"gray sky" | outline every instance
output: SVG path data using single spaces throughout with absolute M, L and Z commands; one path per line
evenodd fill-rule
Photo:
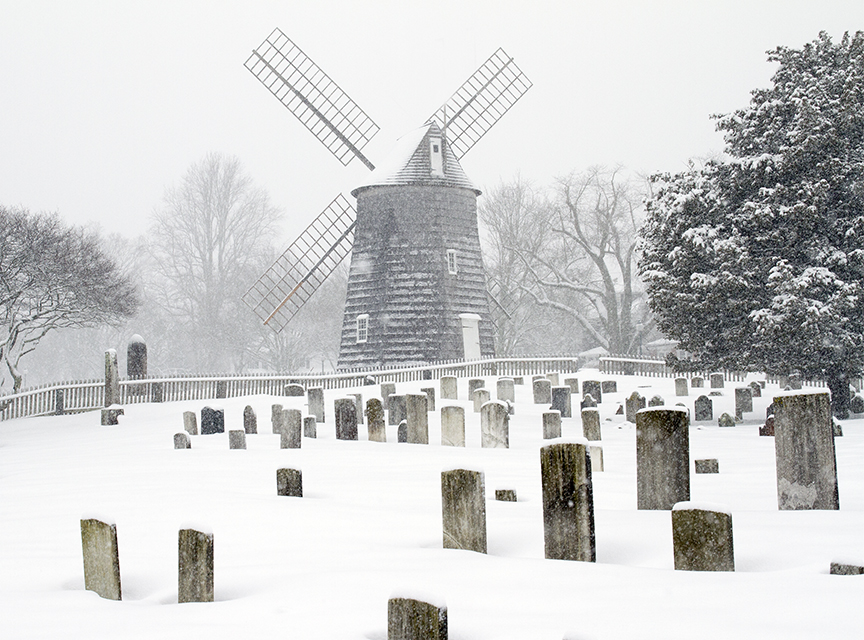
M 483 189 L 519 173 L 539 184 L 593 164 L 622 164 L 638 172 L 680 171 L 688 159 L 722 150 L 722 140 L 708 116 L 746 106 L 751 89 L 767 85 L 773 70 L 764 53 L 778 45 L 799 47 L 825 29 L 837 40 L 843 32 L 864 28 L 864 8 L 859 0 L 602 1 L 524 0 L 392 0 L 96 1 L 0 0 L 0 203 L 60 212 L 71 223 L 99 222 L 104 231 L 132 235 L 143 232 L 166 187 L 179 180 L 186 168 L 211 150 L 238 156 L 251 176 L 286 213 L 286 236 L 294 236 L 338 194 L 360 183 L 368 171 L 358 160 L 344 168 L 242 65 L 251 52 L 277 25 L 332 77 L 382 128 L 365 153 L 379 162 L 399 136 L 422 123 L 500 45 L 535 85 L 462 161 L 467 174 Z

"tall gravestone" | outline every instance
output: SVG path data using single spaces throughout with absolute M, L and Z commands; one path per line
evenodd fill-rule
M 229 436 L 229 449 L 239 449 L 246 450 L 246 444 L 245 431 L 241 430 L 229 430 L 228 434 Z
M 558 559 L 592 562 L 596 561 L 594 514 L 591 466 L 587 443 L 583 441 L 553 444 L 541 448 L 541 467 L 545 558 Z
M 628 422 L 635 423 L 636 419 L 636 413 L 640 410 L 646 408 L 646 399 L 637 392 L 639 391 L 635 391 L 625 400 L 625 418 Z
M 498 379 L 496 386 L 497 396 L 498 401 L 515 403 L 515 393 L 514 382 L 512 378 L 505 378 L 507 377 Z
M 458 388 L 457 384 L 458 380 L 456 376 L 442 376 L 440 379 L 440 396 L 442 400 L 458 400 Z
M 601 428 L 599 411 L 595 408 L 586 408 L 581 411 L 581 418 L 583 430 L 583 436 L 589 441 L 597 441 L 601 440 Z
M 317 420 L 315 416 L 305 416 L 303 419 L 303 433 L 304 437 L 311 438 L 317 438 Z
M 220 408 L 206 406 L 201 409 L 201 435 L 208 435 L 220 433 L 224 433 L 224 410 Z
M 828 393 L 806 393 L 774 397 L 774 427 L 778 504 L 779 510 L 823 509 L 834 510 L 839 509 L 839 496 L 830 398 Z
M 701 394 L 694 403 L 694 421 L 698 422 L 707 421 L 713 421 L 713 401 L 707 396 Z
M 547 379 L 538 379 L 533 381 L 532 386 L 534 404 L 541 404 L 548 405 L 552 403 L 552 387 L 551 382 Z
M 388 633 L 387 640 L 448 640 L 448 627 L 447 608 L 442 604 L 431 603 L 411 598 L 393 597 L 388 600 Z
M 582 391 L 583 397 L 586 395 L 591 395 L 595 402 L 599 404 L 602 403 L 602 386 L 599 381 L 587 380 L 582 383 Z
M 358 429 L 356 413 L 356 402 L 354 397 L 335 398 L 334 406 L 334 410 L 336 430 L 336 438 L 340 440 L 358 440 Z
M 459 549 L 487 553 L 487 546 L 484 476 L 483 472 L 464 469 L 453 469 L 441 473 L 443 536 L 443 548 L 448 549 Z
M 127 345 L 127 378 L 132 379 L 142 379 L 147 377 L 147 347 L 145 342 L 139 334 L 134 334 Z
M 732 516 L 725 508 L 719 507 L 697 506 L 696 503 L 682 502 L 673 506 L 672 513 L 674 560 L 675 570 L 700 571 L 734 571 L 734 560 Z
M 347 395 L 349 395 L 355 399 L 355 412 L 357 419 L 358 425 L 363 423 L 363 419 L 364 407 L 362 394 L 358 393 L 352 393 Z
M 639 411 L 636 416 L 637 472 L 637 509 L 669 510 L 675 503 L 689 501 L 690 497 L 689 426 L 688 412 L 684 409 L 672 408 L 650 408 Z
M 562 418 L 567 418 L 572 417 L 571 400 L 571 392 L 569 386 L 553 386 L 551 389 L 552 401 L 550 409 L 559 411 Z
M 280 448 L 300 448 L 302 443 L 302 412 L 297 409 L 283 409 L 282 428 L 280 443 Z
M 244 408 L 243 417 L 244 430 L 246 434 L 257 434 L 257 417 L 255 412 L 251 405 L 248 405 Z
M 388 425 L 398 425 L 406 419 L 406 396 L 391 394 L 388 400 L 389 405 L 388 414 Z
M 561 417 L 559 411 L 549 411 L 542 414 L 543 435 L 543 439 L 552 439 L 561 437 Z
M 488 401 L 481 408 L 481 447 L 486 448 L 509 448 L 509 411 L 507 405 L 499 401 Z
M 307 390 L 308 413 L 316 418 L 316 422 L 321 423 L 325 422 L 325 410 L 324 389 L 320 387 L 312 387 Z
M 426 406 L 428 411 L 436 411 L 435 395 L 435 391 L 434 387 L 427 387 L 425 388 L 421 388 L 420 392 L 427 396 L 427 402 Z
M 84 571 L 85 589 L 96 592 L 101 598 L 116 600 L 121 600 L 121 588 L 116 524 L 103 522 L 97 519 L 82 519 L 80 523 L 81 531 Z
M 273 434 L 281 434 L 283 427 L 284 414 L 283 413 L 283 405 L 279 404 L 271 404 L 271 428 Z
M 485 403 L 490 401 L 490 393 L 486 388 L 481 388 L 475 390 L 472 396 L 473 404 L 473 411 L 480 414 L 482 407 Z
M 178 537 L 178 603 L 195 602 L 214 602 L 214 553 L 213 534 L 190 529 L 180 529 Z
M 441 444 L 445 446 L 465 447 L 465 419 L 464 408 L 460 406 L 450 405 L 441 406 Z
M 368 437 L 369 441 L 380 442 L 386 442 L 386 437 L 385 416 L 382 401 L 377 398 L 370 398 L 366 404 L 366 416 L 368 428 Z
M 428 444 L 428 412 L 427 408 L 428 398 L 426 394 L 408 394 L 405 396 L 406 404 L 407 442 L 418 444 Z
M 742 419 L 744 413 L 753 412 L 752 391 L 751 387 L 735 388 L 735 414 L 737 419 Z
M 680 377 L 675 379 L 675 395 L 679 397 L 685 397 L 689 395 L 688 381 L 687 378 Z
M 197 418 L 195 412 L 191 411 L 185 411 L 183 414 L 184 430 L 190 435 L 198 435 Z
M 389 397 L 395 394 L 396 388 L 395 383 L 389 382 L 384 382 L 380 384 L 380 392 L 382 401 L 382 405 L 385 410 L 389 411 Z
M 107 408 L 120 403 L 119 372 L 116 350 L 112 349 L 108 349 L 105 353 L 105 375 L 104 406 Z

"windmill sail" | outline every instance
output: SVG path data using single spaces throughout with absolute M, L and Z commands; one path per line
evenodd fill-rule
M 346 198 L 340 194 L 303 232 L 243 296 L 243 301 L 269 326 L 278 332 L 288 323 L 317 289 L 351 251 L 355 221 L 355 210 Z
M 429 118 L 436 120 L 445 133 L 450 147 L 458 159 L 462 158 L 509 109 L 531 88 L 532 84 L 506 53 L 500 48 Z
M 371 171 L 375 167 L 360 151 L 379 130 L 378 125 L 325 73 L 298 47 L 277 27 L 248 58 L 245 65 L 273 94 L 292 113 L 346 166 L 356 155 Z

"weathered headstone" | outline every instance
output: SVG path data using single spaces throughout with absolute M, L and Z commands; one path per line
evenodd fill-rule
M 513 502 L 517 502 L 517 495 L 516 490 L 510 489 L 495 489 L 495 500 L 498 501 Z
M 508 402 L 515 402 L 515 397 L 514 382 L 512 378 L 500 378 L 497 382 L 496 388 L 497 398 L 499 401 Z
M 541 448 L 541 466 L 545 558 L 594 562 L 596 558 L 593 496 L 590 458 L 587 443 L 583 441 L 553 444 Z
M 571 390 L 571 393 L 575 394 L 579 394 L 579 382 L 577 378 L 564 378 L 564 385 L 570 386 Z
M 490 392 L 484 388 L 482 388 L 474 391 L 472 398 L 473 402 L 473 409 L 475 413 L 480 413 L 482 407 L 485 403 L 490 401 Z
M 227 397 L 227 380 L 217 380 L 216 385 L 216 399 L 223 399 Z
M 368 440 L 376 442 L 386 442 L 386 435 L 385 416 L 382 401 L 377 398 L 370 398 L 366 403 L 366 416 L 368 428 Z
M 464 469 L 454 469 L 442 472 L 441 478 L 443 527 L 443 548 L 448 549 L 460 549 L 486 553 L 487 547 L 484 476 L 483 472 Z
M 458 400 L 458 386 L 457 384 L 458 380 L 456 376 L 442 376 L 440 379 L 440 396 L 442 400 Z
M 713 421 L 713 401 L 707 396 L 701 394 L 694 403 L 694 422 Z
M 850 404 L 850 410 L 855 414 L 859 414 L 864 413 L 864 397 L 856 393 L 851 399 Z
M 120 404 L 119 370 L 118 366 L 116 350 L 112 349 L 108 349 L 105 353 L 105 378 L 104 401 L 104 407 L 110 407 Z
M 603 448 L 602 445 L 589 445 L 589 452 L 591 463 L 592 474 L 604 471 Z
M 101 426 L 113 426 L 118 425 L 118 418 L 120 415 L 124 415 L 124 409 L 117 405 L 115 405 L 108 408 L 103 408 L 101 411 Z
M 698 474 L 715 474 L 719 473 L 719 461 L 715 458 L 711 459 L 698 459 L 694 461 L 695 473 Z
M 424 388 L 421 388 L 420 392 L 427 396 L 427 411 L 431 412 L 436 410 L 435 401 L 435 391 L 434 387 L 428 387 Z
M 675 379 L 675 393 L 676 397 L 685 397 L 689 395 L 689 389 L 688 382 L 687 378 L 681 377 Z
M 180 529 L 178 537 L 178 549 L 179 563 L 178 574 L 178 603 L 195 602 L 214 602 L 214 541 L 213 534 L 190 529 Z
M 582 383 L 582 392 L 583 396 L 590 395 L 596 403 L 601 404 L 602 402 L 602 386 L 599 381 L 587 380 Z
M 271 404 L 271 428 L 273 434 L 281 434 L 284 425 L 283 410 L 283 405 L 279 404 Z
M 408 443 L 408 432 L 407 421 L 403 420 L 398 426 L 397 431 L 397 443 Z
M 201 409 L 201 435 L 207 435 L 220 433 L 224 433 L 224 409 L 206 406 Z
M 509 414 L 507 405 L 499 401 L 490 401 L 481 406 L 481 447 L 486 448 L 509 448 Z
M 560 413 L 562 418 L 567 418 L 572 417 L 571 400 L 571 391 L 569 386 L 553 386 L 551 390 L 552 396 L 551 410 L 558 410 Z
M 628 422 L 635 423 L 636 417 L 636 413 L 640 410 L 646 407 L 646 399 L 637 392 L 639 391 L 634 391 L 625 401 L 625 418 Z
M 317 418 L 313 415 L 311 416 L 305 416 L 303 419 L 303 433 L 304 437 L 311 438 L 317 438 Z
M 864 575 L 864 566 L 855 564 L 851 564 L 835 562 L 831 562 L 829 572 L 832 575 Z
M 251 405 L 247 405 L 244 409 L 243 416 L 243 420 L 244 430 L 246 434 L 257 434 L 257 417 L 255 412 Z
M 356 401 L 354 397 L 335 398 L 334 405 L 334 410 L 336 430 L 336 438 L 340 440 L 358 440 L 358 429 L 356 413 Z
M 690 497 L 689 456 L 689 418 L 686 410 L 674 408 L 650 408 L 639 411 L 636 416 L 637 472 L 637 509 L 668 510 L 676 503 L 688 501 Z
M 547 379 L 539 379 L 533 381 L 532 386 L 534 404 L 542 404 L 549 405 L 552 401 L 552 387 L 551 382 Z
M 760 426 L 759 431 L 760 436 L 775 436 L 775 419 L 773 414 L 767 417 L 764 425 Z
M 749 384 L 751 391 L 751 395 L 753 398 L 757 398 L 761 397 L 761 392 L 762 388 L 758 381 L 754 381 Z
M 752 412 L 753 410 L 752 391 L 750 387 L 735 388 L 735 415 L 738 420 L 742 419 L 744 413 Z
M 789 376 L 789 385 L 792 390 L 802 390 L 802 380 L 801 375 L 797 373 L 794 373 Z
M 127 347 L 127 378 L 132 379 L 144 379 L 147 375 L 147 347 L 143 338 L 140 335 L 136 334 L 131 337 Z
M 406 419 L 406 395 L 401 395 L 391 394 L 389 397 L 388 422 L 389 425 L 399 425 L 402 421 Z
M 692 388 L 704 388 L 704 379 L 700 376 L 695 376 L 690 379 L 690 384 Z
M 601 440 L 601 429 L 599 412 L 597 408 L 586 408 L 581 411 L 581 419 L 583 430 L 583 436 L 589 441 L 597 441 Z
M 546 377 L 550 382 L 554 386 L 559 386 L 559 374 L 556 372 L 546 373 Z
M 364 406 L 362 394 L 358 393 L 350 393 L 352 394 L 347 394 L 355 399 L 355 413 L 357 420 L 358 425 L 363 423 Z
M 617 381 L 613 380 L 606 380 L 601 382 L 601 393 L 607 393 L 611 394 L 613 393 L 617 393 Z
M 590 408 L 597 407 L 597 402 L 591 394 L 585 394 L 582 399 L 580 405 L 580 409 Z
M 65 399 L 64 389 L 60 388 L 55 389 L 54 396 L 54 415 L 64 415 L 64 411 Z
M 150 382 L 151 402 L 156 403 L 162 403 L 164 399 L 164 387 L 163 382 L 159 381 Z
M 807 393 L 774 397 L 775 413 L 775 445 L 778 504 L 779 510 L 822 509 L 839 510 L 839 495 L 829 393 Z
M 191 411 L 185 411 L 183 414 L 183 420 L 184 430 L 190 435 L 198 435 L 197 416 L 195 412 Z
M 320 387 L 314 387 L 307 390 L 308 413 L 316 418 L 316 422 L 321 423 L 325 422 L 325 412 L 324 389 Z
M 246 449 L 246 444 L 245 431 L 241 430 L 229 430 L 228 434 L 229 438 L 229 449 Z
M 514 383 L 516 386 L 520 386 L 524 385 L 524 377 L 522 376 L 513 376 Z
M 551 439 L 561 437 L 561 419 L 560 412 L 556 411 L 550 411 L 542 413 L 543 439 Z
M 718 427 L 734 427 L 736 423 L 734 418 L 729 414 L 724 412 L 718 419 Z
M 80 523 L 82 543 L 85 589 L 96 592 L 101 598 L 116 600 L 121 600 L 121 588 L 116 525 L 95 519 L 82 519 Z
M 428 444 L 428 414 L 427 407 L 428 399 L 426 394 L 406 394 L 406 419 L 408 431 L 408 443 L 421 444 Z
M 389 382 L 385 382 L 380 384 L 380 392 L 382 401 L 382 405 L 385 411 L 389 411 L 389 397 L 395 394 L 396 387 L 395 383 Z
M 387 640 L 447 640 L 448 634 L 447 608 L 442 604 L 434 604 L 411 598 L 392 597 L 388 602 L 388 633 Z
M 284 409 L 283 412 L 281 437 L 280 438 L 280 448 L 300 448 L 302 444 L 302 439 L 301 435 L 302 429 L 302 412 L 297 409 Z
M 283 395 L 287 397 L 300 397 L 304 396 L 306 392 L 301 384 L 292 383 L 285 385 Z
M 665 402 L 663 398 L 658 395 L 654 395 L 648 402 L 648 407 L 655 407 L 664 406 Z
M 474 391 L 477 389 L 485 388 L 485 379 L 478 379 L 469 379 L 468 384 L 468 398 L 473 399 L 474 395 Z
M 724 373 L 712 373 L 709 377 L 710 384 L 711 389 L 724 388 Z
M 734 571 L 734 559 L 732 521 L 732 515 L 724 508 L 718 507 L 697 506 L 697 503 L 681 502 L 673 506 L 672 513 L 674 564 L 675 570 L 696 571 Z
M 465 419 L 464 408 L 460 406 L 450 405 L 441 406 L 441 445 L 448 446 L 465 447 Z
M 189 434 L 185 432 L 181 432 L 175 433 L 174 438 L 173 436 L 174 449 L 191 449 L 191 441 L 189 437 Z
M 277 496 L 299 497 L 303 497 L 302 480 L 302 471 L 297 469 L 287 468 L 277 469 Z

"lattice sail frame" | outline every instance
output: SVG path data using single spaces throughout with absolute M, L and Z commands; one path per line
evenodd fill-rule
M 510 108 L 531 88 L 532 84 L 509 56 L 500 47 L 429 119 L 435 119 L 444 132 L 449 145 L 457 159 L 461 159 Z
M 277 27 L 247 59 L 244 66 L 293 114 L 324 144 L 342 164 L 347 165 L 355 155 L 373 171 L 375 167 L 360 151 L 378 133 L 379 127 L 354 101 L 291 40 Z
M 243 301 L 269 326 L 278 332 L 288 323 L 352 249 L 356 214 L 355 209 L 341 193 L 300 235 L 242 297 Z

